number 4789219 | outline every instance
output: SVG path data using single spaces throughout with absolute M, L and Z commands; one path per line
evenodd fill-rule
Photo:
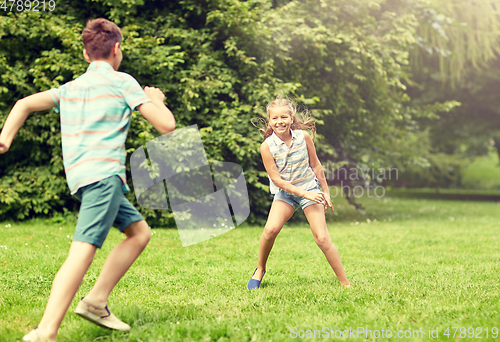
M 56 4 L 55 0 L 48 0 L 50 1 L 42 0 L 4 0 L 0 6 L 0 10 L 12 12 L 14 11 L 16 12 L 31 11 L 35 12 L 44 11 L 54 11 Z
M 482 327 L 472 328 L 474 327 L 469 327 L 468 329 L 464 327 L 449 327 L 444 331 L 443 335 L 449 338 L 459 338 L 457 337 L 464 338 L 468 337 L 471 338 L 488 338 L 490 337 L 497 338 L 499 334 L 499 329 L 496 327 L 489 328 L 487 327 L 483 329 Z

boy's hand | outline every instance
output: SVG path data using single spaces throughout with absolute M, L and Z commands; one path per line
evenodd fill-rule
M 163 92 L 159 89 L 155 87 L 150 87 L 146 86 L 144 89 L 144 90 L 146 94 L 151 100 L 153 102 L 161 102 L 163 105 L 163 103 L 165 96 Z
M 142 116 L 152 124 L 157 130 L 163 134 L 169 133 L 175 129 L 175 119 L 172 113 L 164 103 L 165 96 L 161 90 L 157 88 L 153 87 L 149 87 L 145 86 L 144 91 L 149 98 L 153 102 L 148 102 L 144 103 L 137 107 Z
M 6 153 L 9 149 L 9 147 L 7 145 L 0 141 L 0 154 Z

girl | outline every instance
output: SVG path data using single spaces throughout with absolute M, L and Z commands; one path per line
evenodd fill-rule
M 326 226 L 325 213 L 329 206 L 333 210 L 328 187 L 321 164 L 317 156 L 311 136 L 301 128 L 311 129 L 314 137 L 315 129 L 314 119 L 309 118 L 301 119 L 296 114 L 296 108 L 292 102 L 285 98 L 279 96 L 266 107 L 268 118 L 267 129 L 264 134 L 264 141 L 260 149 L 264 165 L 270 180 L 270 192 L 275 195 L 263 233 L 260 239 L 258 262 L 258 266 L 247 285 L 248 289 L 259 288 L 265 273 L 267 260 L 276 238 L 283 226 L 292 216 L 296 208 L 301 206 L 311 227 L 315 240 L 338 278 L 342 286 L 349 287 L 350 283 L 345 274 L 338 251 L 333 244 Z M 320 184 L 323 191 L 318 189 L 318 178 Z

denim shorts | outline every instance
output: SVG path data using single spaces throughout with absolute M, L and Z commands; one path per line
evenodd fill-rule
M 76 193 L 76 197 L 81 201 L 81 205 L 79 215 L 73 240 L 89 243 L 101 249 L 110 229 L 114 224 L 122 233 L 131 223 L 143 220 L 142 216 L 132 204 L 128 200 L 125 196 L 122 189 L 122 180 L 117 176 L 112 176 L 80 188 Z
M 300 196 L 291 194 L 285 191 L 280 189 L 278 193 L 274 195 L 274 197 L 273 201 L 275 201 L 279 200 L 284 202 L 290 205 L 296 210 L 300 206 L 303 210 L 307 207 L 314 204 L 319 204 L 316 202 L 312 201 Z M 306 191 L 312 191 L 321 192 L 321 191 L 318 186 L 314 188 Z

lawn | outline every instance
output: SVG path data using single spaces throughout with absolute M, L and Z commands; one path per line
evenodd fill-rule
M 314 240 L 307 224 L 299 223 L 286 226 L 275 243 L 261 290 L 249 291 L 244 287 L 256 266 L 261 227 L 239 227 L 210 241 L 183 248 L 176 229 L 154 229 L 150 245 L 112 293 L 109 304 L 114 313 L 133 327 L 129 334 L 99 328 L 69 312 L 63 322 L 58 341 L 272 341 L 311 340 L 315 333 L 318 340 L 333 340 L 343 331 L 347 340 L 398 340 L 427 341 L 430 334 L 440 341 L 454 339 L 491 341 L 500 340 L 500 295 L 498 277 L 500 273 L 500 201 L 490 197 L 468 199 L 434 197 L 433 191 L 424 192 L 427 196 L 413 197 L 407 192 L 392 192 L 381 198 L 361 198 L 367 212 L 364 216 L 340 199 L 335 200 L 336 212 L 328 214 L 329 231 L 342 257 L 346 272 L 355 287 L 342 289 Z M 41 318 L 49 293 L 52 279 L 66 257 L 74 227 L 74 223 L 56 224 L 48 219 L 20 223 L 3 222 L 0 226 L 0 341 L 19 341 Z M 123 238 L 114 230 L 95 260 L 69 310 L 75 309 L 78 299 L 89 291 L 110 249 Z

